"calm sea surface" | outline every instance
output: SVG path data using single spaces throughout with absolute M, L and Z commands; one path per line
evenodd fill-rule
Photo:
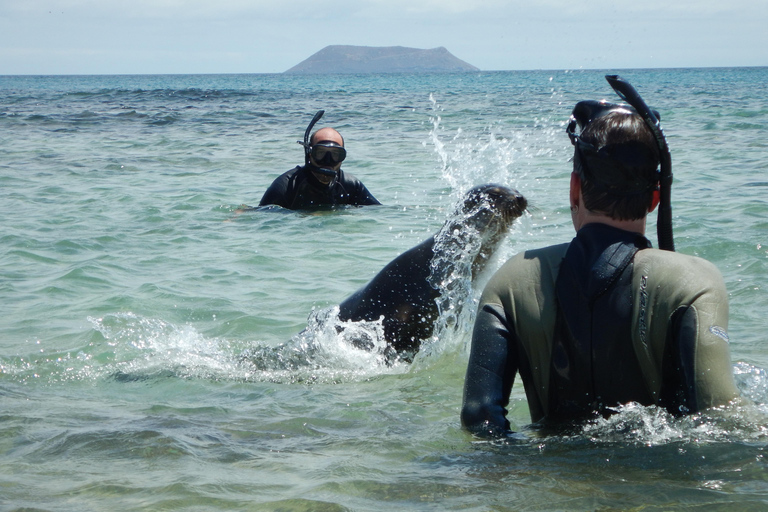
M 614 417 L 554 436 L 531 427 L 522 387 L 516 382 L 509 414 L 520 434 L 506 443 L 477 441 L 460 429 L 459 412 L 474 306 L 487 275 L 468 293 L 453 298 L 460 316 L 444 322 L 413 364 L 386 365 L 379 355 L 354 349 L 335 335 L 333 309 L 397 255 L 438 231 L 465 190 L 485 182 L 519 188 L 533 208 L 516 223 L 491 269 L 521 250 L 569 240 L 573 235 L 567 203 L 571 147 L 563 128 L 574 104 L 580 99 L 617 99 L 599 71 L 506 72 L 455 74 L 318 76 L 258 75 L 0 77 L 0 509 L 64 511 L 149 510 L 377 511 L 382 510 L 765 510 L 768 506 L 768 349 L 765 345 L 768 305 L 768 68 L 627 70 L 621 72 L 660 113 L 674 160 L 673 211 L 677 251 L 711 259 L 724 275 L 730 296 L 731 352 L 740 390 L 755 404 L 676 420 L 656 409 L 627 406 Z M 238 211 L 240 205 L 256 205 L 270 182 L 304 158 L 297 141 L 318 109 L 346 138 L 349 156 L 343 168 L 359 177 L 385 206 L 305 213 L 274 210 Z

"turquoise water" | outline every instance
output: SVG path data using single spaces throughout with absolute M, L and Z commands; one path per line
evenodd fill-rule
M 392 258 L 439 230 L 463 192 L 477 184 L 494 182 L 520 189 L 533 208 L 517 222 L 490 269 L 521 250 L 569 240 L 573 236 L 567 204 L 570 145 L 563 128 L 576 100 L 615 98 L 599 71 L 503 72 L 448 75 L 283 76 L 260 75 L 0 77 L 0 507 L 4 510 L 575 510 L 765 509 L 768 503 L 765 451 L 768 443 L 768 352 L 765 347 L 768 275 L 768 143 L 768 68 L 625 70 L 621 72 L 660 113 L 674 159 L 673 210 L 677 251 L 711 259 L 723 273 L 731 299 L 731 351 L 739 387 L 754 405 L 676 420 L 655 409 L 629 406 L 613 417 L 562 435 L 548 435 L 531 427 L 522 388 L 516 383 L 509 415 L 521 433 L 509 443 L 479 442 L 461 430 L 458 417 L 474 303 L 486 274 L 469 295 L 453 297 L 462 310 L 456 325 L 448 321 L 412 364 L 385 365 L 379 355 L 356 350 L 337 337 L 330 318 L 337 304 L 369 280 Z M 384 206 L 314 213 L 275 211 L 238 212 L 240 205 L 255 205 L 270 182 L 303 158 L 297 142 L 316 109 L 345 136 L 349 155 L 343 168 L 361 178 Z

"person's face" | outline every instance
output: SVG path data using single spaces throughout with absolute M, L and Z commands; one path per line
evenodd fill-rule
M 334 177 L 314 171 L 312 171 L 313 176 L 321 183 L 324 185 L 328 185 L 333 179 Z
M 310 142 L 312 144 L 323 142 L 333 142 L 344 148 L 344 141 L 340 134 L 334 128 L 322 128 L 315 133 Z M 316 161 L 310 153 L 310 162 L 317 167 L 329 168 L 335 171 L 339 170 L 343 162 L 340 162 L 330 167 L 329 167 Z M 313 174 L 321 183 L 326 184 L 330 183 L 334 177 L 321 174 L 322 173 L 313 172 Z

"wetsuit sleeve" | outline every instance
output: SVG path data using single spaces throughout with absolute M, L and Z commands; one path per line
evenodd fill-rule
M 365 186 L 362 182 L 359 182 L 360 188 L 358 195 L 359 198 L 357 204 L 362 205 L 382 205 L 370 192 Z
M 703 259 L 677 253 L 647 249 L 639 252 L 635 259 L 635 285 L 641 299 L 635 303 L 636 349 L 650 392 L 658 394 L 660 404 L 673 414 L 684 414 L 727 404 L 739 396 L 734 380 L 727 333 L 729 309 L 727 291 L 722 276 L 714 265 Z
M 258 206 L 277 205 L 285 207 L 284 200 L 287 188 L 287 181 L 280 178 L 278 178 L 269 187 L 264 194 Z
M 700 411 L 712 407 L 723 405 L 738 397 L 739 393 L 735 385 L 729 351 L 727 330 L 728 302 L 724 284 L 719 275 L 710 277 L 711 284 L 688 305 L 677 308 L 671 317 L 662 370 L 662 402 L 671 413 L 676 414 Z
M 298 166 L 276 178 L 264 194 L 258 206 L 277 205 L 286 208 L 290 208 L 295 192 L 295 181 L 301 168 Z M 292 181 L 294 184 L 292 188 Z
M 471 349 L 465 382 L 461 420 L 464 427 L 476 435 L 484 437 L 498 437 L 510 432 L 510 424 L 506 417 L 510 393 L 518 367 L 516 334 L 500 305 L 487 303 L 480 306 L 473 333 Z
M 342 202 L 343 204 L 362 205 L 379 205 L 381 204 L 370 192 L 360 180 L 353 175 L 340 170 L 340 177 L 339 182 L 344 191 L 349 194 L 348 200 Z

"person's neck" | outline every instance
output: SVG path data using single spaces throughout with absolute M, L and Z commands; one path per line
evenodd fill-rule
M 617 220 L 603 214 L 592 212 L 588 212 L 584 217 L 578 229 L 588 224 L 595 223 L 599 223 L 607 225 L 627 231 L 640 234 L 644 236 L 646 231 L 646 218 L 631 220 Z

